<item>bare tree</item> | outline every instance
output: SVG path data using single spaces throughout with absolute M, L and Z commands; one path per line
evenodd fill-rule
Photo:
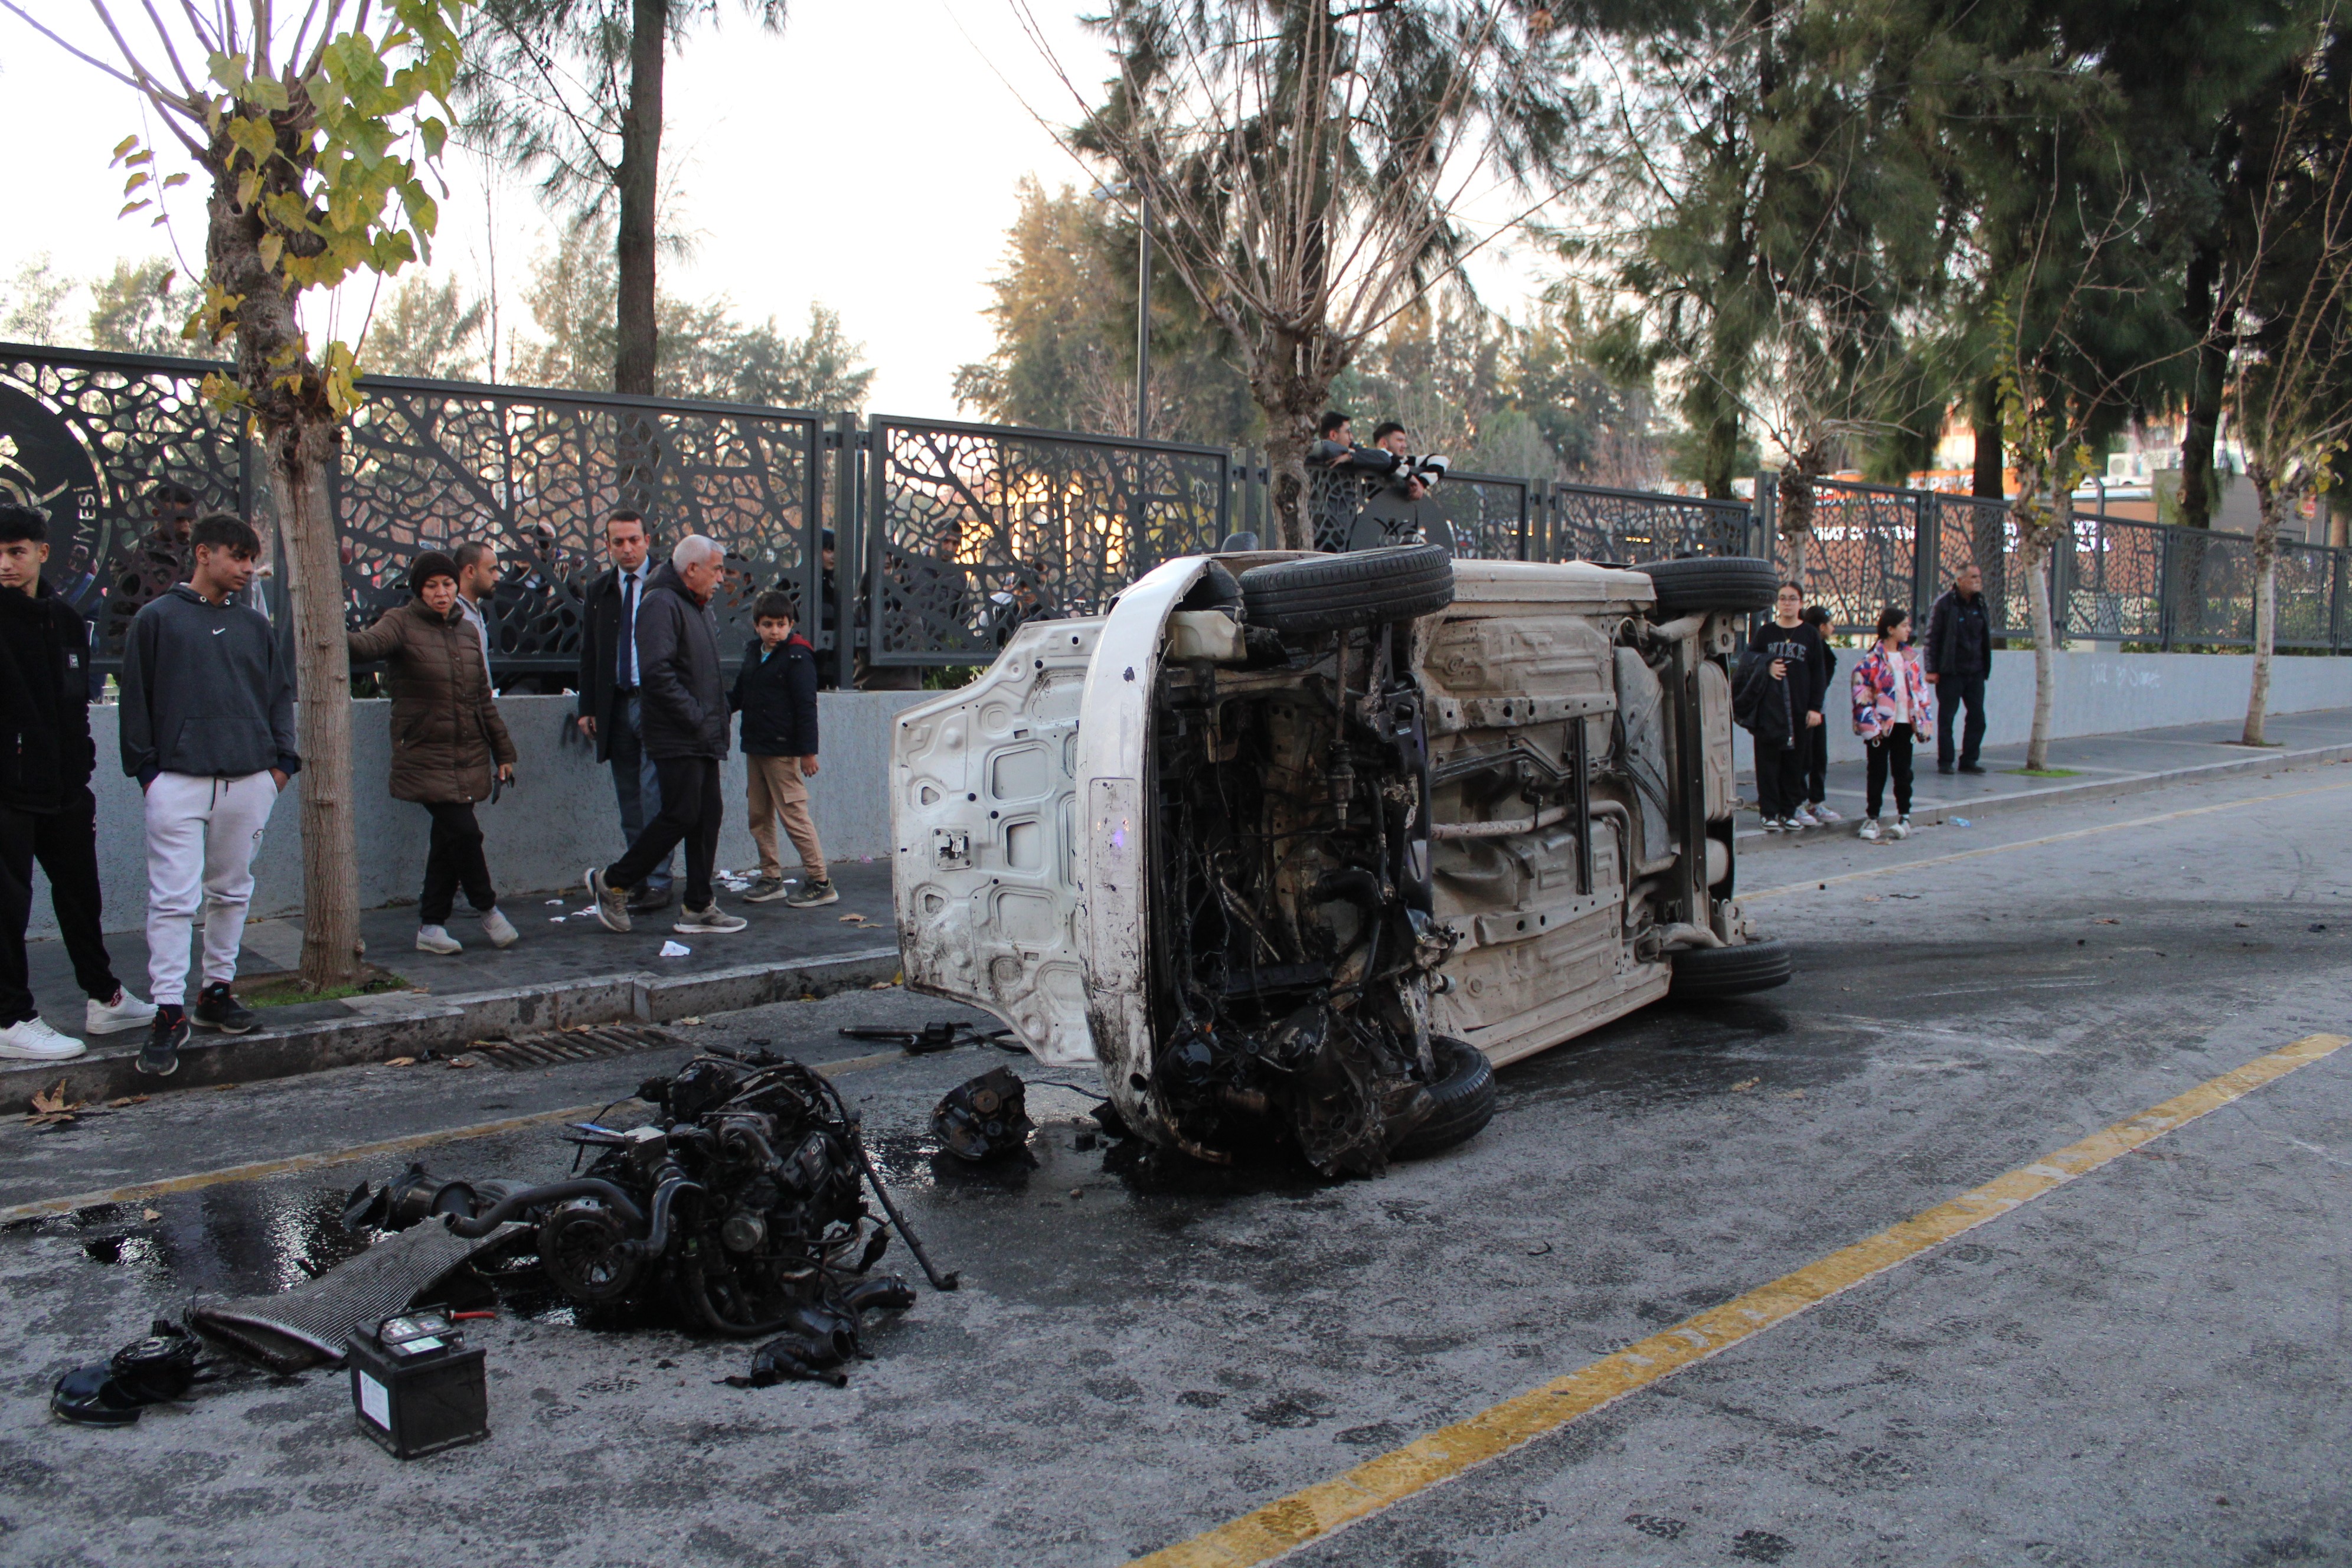
M 1474 192 L 1494 181 L 1517 193 L 1559 171 L 1576 122 L 1573 79 L 1549 11 L 1487 0 L 1376 0 L 1334 7 L 1324 0 L 1242 0 L 1218 6 L 1177 0 L 1116 0 L 1097 26 L 1112 41 L 1118 75 L 1069 141 L 1077 153 L 1113 165 L 1145 198 L 1154 245 L 1203 310 L 1230 334 L 1265 424 L 1274 508 L 1284 543 L 1304 549 L 1312 540 L 1305 459 L 1331 384 L 1371 333 L 1432 289 L 1451 279 L 1478 244 L 1465 216 Z
M 2222 400 L 2234 423 L 2260 511 L 2252 542 L 2254 572 L 2254 657 L 2242 742 L 2263 746 L 2278 618 L 2276 569 L 2283 526 L 2305 498 L 2324 501 L 2352 435 L 2352 168 L 2340 158 L 2340 128 L 2317 123 L 2343 108 L 2323 86 L 2316 50 L 2252 151 L 2259 164 L 2244 185 L 2256 194 L 2249 212 L 2248 262 L 2218 318 L 2233 323 Z
M 392 273 L 425 252 L 438 213 L 424 174 L 445 143 L 447 122 L 425 110 L 429 100 L 446 106 L 457 74 L 464 0 L 312 0 L 297 17 L 280 17 L 270 0 L 216 0 L 207 12 L 184 0 L 173 20 L 152 3 L 141 5 L 153 41 L 135 47 L 103 0 L 89 0 L 114 59 L 75 45 L 16 0 L 0 3 L 80 61 L 137 92 L 157 113 L 189 161 L 209 179 L 203 288 L 187 331 L 200 344 L 235 340 L 232 374 L 205 378 L 208 400 L 259 436 L 291 569 L 301 754 L 305 934 L 299 974 L 313 990 L 350 984 L 361 956 L 344 594 L 331 488 L 344 420 L 358 405 L 356 353 L 338 340 L 315 355 L 298 310 L 306 291 L 329 289 L 361 272 Z M 123 216 L 155 209 L 160 190 L 187 182 L 187 173 L 159 174 L 154 152 L 133 136 L 121 142 L 116 161 L 128 168 Z

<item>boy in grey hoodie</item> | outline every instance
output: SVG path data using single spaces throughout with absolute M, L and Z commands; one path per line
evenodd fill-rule
M 268 618 L 239 602 L 255 574 L 260 543 L 253 528 L 234 515 L 215 512 L 198 521 L 192 531 L 193 577 L 141 609 L 126 641 L 121 680 L 121 742 L 124 769 L 144 790 L 149 883 L 146 931 L 157 1016 L 137 1067 L 160 1077 L 173 1072 L 191 1025 L 244 1034 L 257 1021 L 231 991 L 253 884 L 252 864 L 276 798 L 300 766 L 294 732 L 292 680 Z M 202 988 L 191 1010 L 186 1000 L 193 919 L 201 904 L 205 912 Z

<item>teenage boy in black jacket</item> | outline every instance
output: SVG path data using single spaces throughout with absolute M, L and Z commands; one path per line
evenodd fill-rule
M 818 773 L 818 672 L 813 645 L 794 632 L 794 606 L 788 594 L 771 590 L 753 607 L 757 640 L 748 647 L 729 704 L 742 714 L 741 743 L 747 764 L 750 822 L 761 858 L 761 877 L 745 897 L 747 902 L 765 902 L 786 896 L 775 826 L 779 816 L 800 857 L 804 879 L 786 900 L 793 908 L 813 908 L 838 901 L 810 811 L 805 778 Z
M 1785 694 L 1788 729 L 1784 737 L 1774 725 L 1754 730 L 1756 780 L 1765 832 L 1793 831 L 1818 824 L 1805 806 L 1804 761 L 1809 742 L 1808 730 L 1822 725 L 1820 661 L 1825 649 L 1818 631 L 1801 619 L 1802 593 L 1795 584 L 1783 584 L 1777 595 L 1775 616 L 1760 624 L 1751 637 L 1750 652 L 1767 664 L 1769 674 Z
M 82 1054 L 84 1044 L 55 1030 L 38 1017 L 31 988 L 24 938 L 30 910 L 32 868 L 37 861 L 47 874 L 62 938 L 86 994 L 85 1034 L 107 1035 L 147 1025 L 156 1011 L 117 983 L 100 931 L 100 893 L 96 850 L 96 803 L 89 785 L 95 762 L 88 715 L 88 624 L 57 595 L 40 575 L 49 553 L 45 519 L 28 507 L 0 505 L 0 1058 L 61 1061 Z

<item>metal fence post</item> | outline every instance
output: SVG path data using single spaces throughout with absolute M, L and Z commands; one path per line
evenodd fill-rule
M 1759 469 L 1754 479 L 1754 490 L 1749 515 L 1749 554 L 1769 561 L 1775 560 L 1772 539 L 1777 498 L 1773 473 Z
M 852 412 L 839 415 L 831 443 L 836 448 L 834 502 L 835 548 L 835 685 L 843 690 L 855 689 L 855 649 L 864 539 L 862 497 L 857 472 L 860 435 L 858 416 Z
M 1940 507 L 1928 491 L 1908 491 L 1914 517 L 1914 541 L 1911 605 L 1915 626 L 1924 631 L 1940 582 L 1939 561 Z
M 2178 570 L 2176 531 L 2167 531 L 2159 535 L 2158 577 L 2158 651 L 2170 652 L 2175 636 Z

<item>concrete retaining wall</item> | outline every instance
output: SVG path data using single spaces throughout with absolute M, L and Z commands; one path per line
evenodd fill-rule
M 500 710 L 518 749 L 520 788 L 478 811 L 485 827 L 489 865 L 502 897 L 576 886 L 586 865 L 615 858 L 623 847 L 609 767 L 598 765 L 571 727 L 575 700 L 568 696 L 500 698 Z M 814 815 L 829 858 L 885 858 L 889 852 L 887 762 L 893 716 L 927 694 L 919 692 L 821 692 L 822 766 L 811 787 Z M 388 700 L 372 700 L 354 703 L 355 772 L 361 805 L 358 858 L 363 908 L 415 900 L 422 875 L 429 819 L 422 807 L 392 800 L 385 792 L 390 763 Z M 141 792 L 121 771 L 116 708 L 105 705 L 91 711 L 100 765 L 94 784 L 100 812 L 100 858 L 108 930 L 136 930 L 143 924 L 146 880 Z M 301 879 L 297 792 L 289 791 L 277 805 L 257 868 L 256 916 L 299 913 Z M 743 868 L 756 864 L 746 820 L 744 768 L 740 753 L 728 759 L 724 786 L 727 817 L 719 851 L 719 866 Z M 30 933 L 54 935 L 54 920 L 44 884 L 36 888 Z
M 2107 651 L 2060 653 L 2053 705 L 2053 738 L 2094 735 L 2242 720 L 2249 694 L 2253 656 L 2213 654 L 2130 654 Z M 2352 658 L 2283 656 L 2274 658 L 2270 712 L 2280 713 L 2352 708 Z M 2022 744 L 2030 738 L 2035 683 L 2034 655 L 2027 651 L 1996 651 L 1987 694 L 1987 745 Z M 1839 667 L 1825 717 L 1832 761 L 1860 760 L 1865 749 L 1853 730 L 1849 679 L 1860 649 L 1838 649 Z M 1745 772 L 1753 766 L 1748 739 L 1743 731 L 1736 739 L 1738 767 Z

